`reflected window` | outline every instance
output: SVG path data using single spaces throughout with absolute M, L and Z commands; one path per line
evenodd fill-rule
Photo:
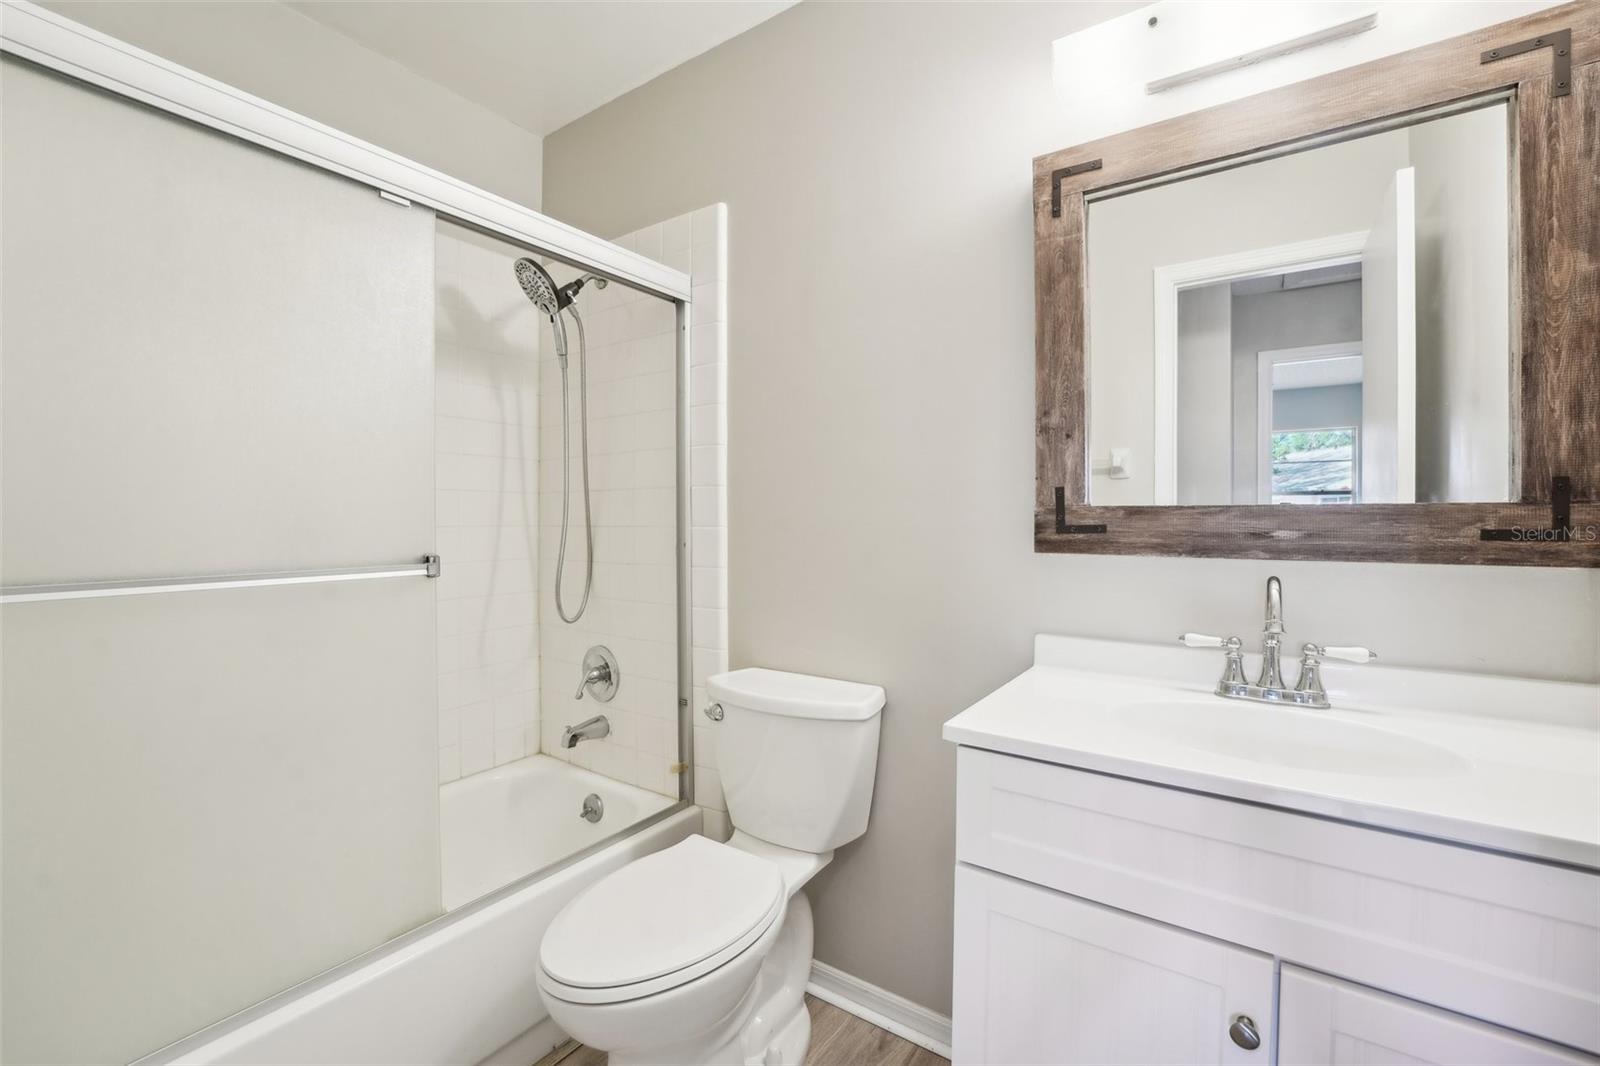
M 1271 502 L 1275 504 L 1332 504 L 1356 502 L 1358 491 L 1358 434 L 1354 426 L 1327 429 L 1273 432 L 1271 440 Z

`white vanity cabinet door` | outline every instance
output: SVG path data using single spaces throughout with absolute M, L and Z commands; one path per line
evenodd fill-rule
M 1270 957 L 960 863 L 956 872 L 953 1058 L 958 1066 L 1017 1064 L 1227 1064 L 1268 1066 L 1272 1044 L 1274 968 Z M 1228 1027 L 1239 1014 L 1252 1018 L 1260 1034 L 1260 1048 L 1249 1052 L 1228 1037 Z
M 1281 1066 L 1407 1066 L 1418 1064 L 1493 1066 L 1542 1066 L 1546 1064 L 1594 1064 L 1600 1061 L 1581 1053 L 1430 1006 L 1284 964 L 1281 975 L 1278 1061 Z

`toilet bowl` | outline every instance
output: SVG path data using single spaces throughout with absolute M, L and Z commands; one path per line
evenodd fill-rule
M 866 831 L 884 691 L 874 686 L 764 670 L 742 670 L 708 679 L 708 691 L 719 706 L 717 752 L 734 833 L 726 845 L 698 836 L 636 861 L 602 879 L 574 899 L 552 922 L 540 946 L 539 986 L 551 1017 L 577 1041 L 610 1053 L 611 1064 L 800 1064 L 809 1044 L 809 1017 L 803 998 L 812 963 L 813 923 L 802 886 L 833 857 L 833 849 Z

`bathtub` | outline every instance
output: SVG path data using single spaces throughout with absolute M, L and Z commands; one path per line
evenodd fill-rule
M 536 755 L 444 785 L 440 790 L 442 901 L 446 912 L 590 847 L 621 830 L 675 804 L 675 800 L 605 778 L 545 755 Z M 586 796 L 598 795 L 604 813 L 597 823 L 580 817 Z
M 536 983 L 538 944 L 556 913 L 585 886 L 634 859 L 670 846 L 702 829 L 701 809 L 584 771 L 547 756 L 533 756 L 440 788 L 443 916 L 360 957 L 143 1059 L 139 1063 L 531 1064 L 565 1038 L 545 1011 Z M 597 824 L 579 818 L 584 798 L 593 792 L 601 798 L 605 812 Z M 558 863 L 562 864 L 522 884 L 507 884 Z M 611 841 L 638 819 L 646 823 Z

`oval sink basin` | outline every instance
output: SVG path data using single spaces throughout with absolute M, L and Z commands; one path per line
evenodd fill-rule
M 1470 770 L 1471 762 L 1445 747 L 1337 717 L 1338 711 L 1316 711 L 1220 700 L 1214 702 L 1182 701 L 1128 702 L 1117 709 L 1119 720 L 1128 727 L 1186 747 L 1263 764 L 1343 774 L 1377 777 L 1441 777 Z

